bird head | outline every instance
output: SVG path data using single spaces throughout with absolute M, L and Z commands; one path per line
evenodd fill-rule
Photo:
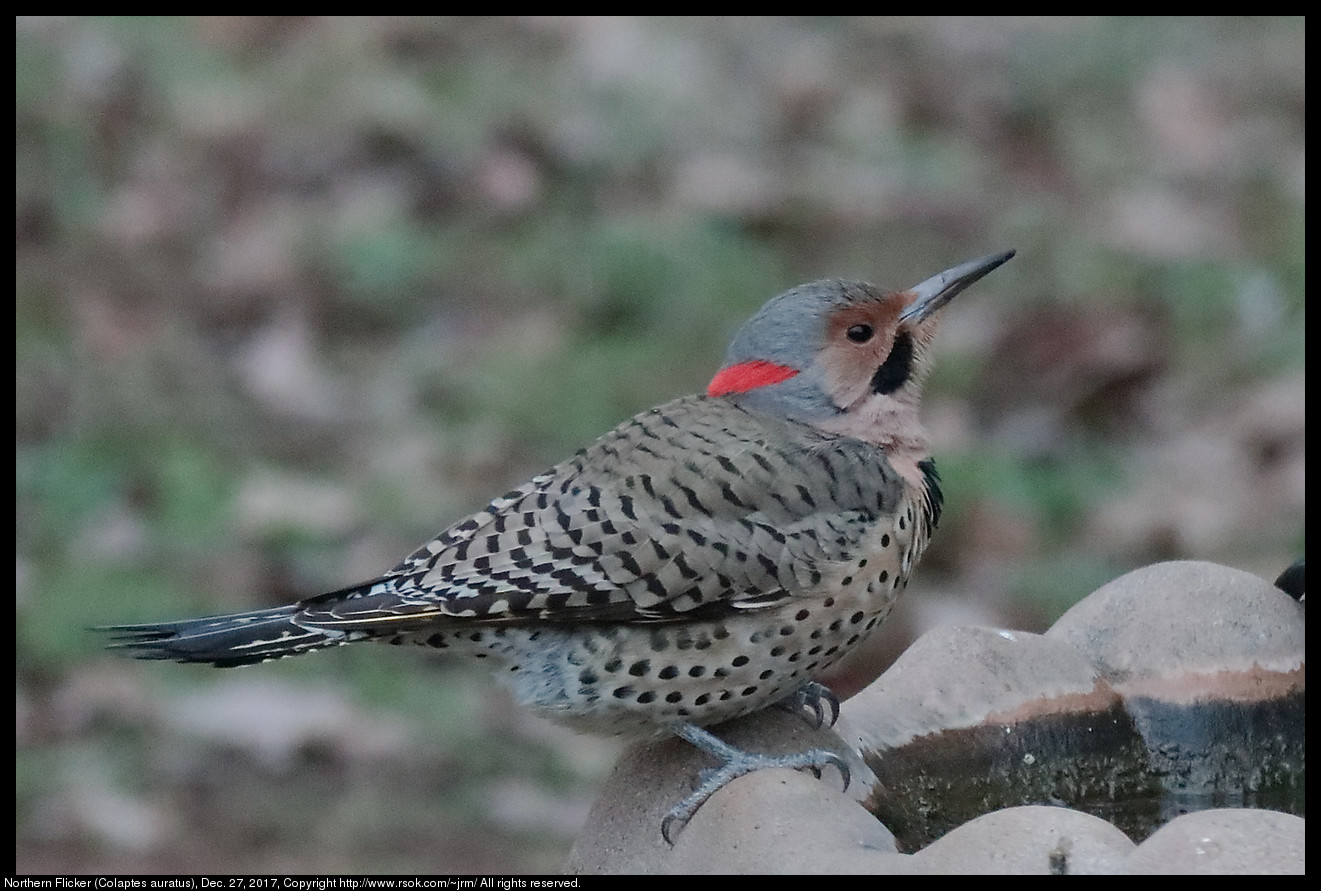
M 724 363 L 707 388 L 708 396 L 727 398 L 747 408 L 769 412 L 818 427 L 825 432 L 850 436 L 885 447 L 897 456 L 911 451 L 915 462 L 925 455 L 925 436 L 916 417 L 922 384 L 929 367 L 929 349 L 938 327 L 939 310 L 963 290 L 1011 258 L 1013 250 L 960 264 L 904 291 L 885 291 L 868 284 L 827 280 L 801 285 L 771 299 L 735 334 Z

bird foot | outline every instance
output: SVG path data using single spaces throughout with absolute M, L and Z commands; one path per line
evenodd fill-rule
M 719 767 L 705 769 L 699 773 L 699 787 L 668 812 L 662 821 L 661 832 L 666 843 L 674 845 L 673 833 L 676 825 L 684 826 L 708 799 L 734 779 L 759 770 L 777 768 L 808 770 L 819 779 L 827 766 L 834 766 L 840 773 L 846 790 L 850 781 L 850 771 L 843 758 L 833 752 L 823 749 L 812 749 L 798 753 L 776 756 L 746 752 L 724 742 L 710 733 L 692 724 L 683 724 L 675 728 L 675 733 L 704 751 L 721 759 L 724 763 Z
M 803 715 L 813 729 L 818 729 L 824 726 L 833 727 L 840 715 L 840 702 L 830 689 L 817 682 L 810 682 L 803 687 L 778 702 L 778 706 L 792 713 Z

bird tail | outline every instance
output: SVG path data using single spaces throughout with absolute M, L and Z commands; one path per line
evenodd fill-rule
M 208 663 L 217 667 L 229 667 L 264 662 L 347 643 L 356 638 L 351 633 L 332 629 L 305 628 L 296 623 L 295 618 L 302 609 L 301 605 L 286 606 L 235 614 L 163 623 L 113 626 L 96 629 L 114 636 L 110 648 L 127 650 L 137 658 L 151 660 L 171 660 L 183 663 Z

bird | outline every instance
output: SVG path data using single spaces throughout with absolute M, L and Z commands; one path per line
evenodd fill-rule
M 708 728 L 778 704 L 799 711 L 819 726 L 837 719 L 840 703 L 819 678 L 884 622 L 940 520 L 944 496 L 918 412 L 941 310 L 958 294 L 1015 255 L 1008 250 L 954 266 L 906 290 L 888 291 L 863 282 L 829 279 L 803 284 L 772 298 L 738 329 L 707 389 L 638 414 L 563 461 L 449 527 L 379 577 L 287 605 L 182 621 L 110 626 L 111 645 L 139 658 L 232 668 L 363 641 L 418 645 L 492 662 L 520 705 L 583 732 L 638 739 L 683 738 L 719 762 L 661 822 L 665 842 L 718 790 L 739 776 L 764 768 L 838 769 L 847 787 L 848 769 L 839 754 L 823 749 L 773 756 L 737 749 Z

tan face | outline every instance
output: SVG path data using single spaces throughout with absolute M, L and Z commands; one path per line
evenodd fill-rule
M 935 318 L 916 324 L 900 323 L 901 314 L 913 301 L 913 293 L 905 291 L 885 294 L 876 293 L 873 298 L 835 310 L 826 323 L 826 342 L 818 360 L 824 372 L 827 391 L 837 406 L 848 412 L 873 396 L 886 397 L 898 393 L 905 384 L 919 375 L 923 348 L 930 342 L 935 330 Z

